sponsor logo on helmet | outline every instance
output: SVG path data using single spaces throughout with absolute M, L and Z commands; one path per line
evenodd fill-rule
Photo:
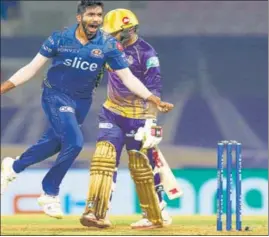
M 130 20 L 127 16 L 123 18 L 122 21 L 124 24 L 128 24 L 130 21 Z
M 104 56 L 102 52 L 102 50 L 98 49 L 94 49 L 91 51 L 91 55 L 94 57 L 99 57 L 100 58 Z

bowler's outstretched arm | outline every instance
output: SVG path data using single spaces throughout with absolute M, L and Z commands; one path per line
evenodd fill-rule
M 10 79 L 6 81 L 1 84 L 1 95 L 9 91 L 17 86 L 26 82 L 35 76 L 39 70 L 43 67 L 48 60 L 50 58 L 45 57 L 39 53 L 32 59 L 32 61 L 25 66 L 18 70 Z

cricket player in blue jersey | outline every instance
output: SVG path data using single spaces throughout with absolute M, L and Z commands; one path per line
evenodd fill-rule
M 82 149 L 83 145 L 83 136 L 80 128 L 90 108 L 92 101 L 92 93 L 98 81 L 99 76 L 103 71 L 104 65 L 108 64 L 115 72 L 129 90 L 146 101 L 150 101 L 155 104 L 161 112 L 167 112 L 174 108 L 172 104 L 160 101 L 160 98 L 154 95 L 133 75 L 128 66 L 122 46 L 117 40 L 100 29 L 103 19 L 103 3 L 98 1 L 90 0 L 82 0 L 79 4 L 77 10 L 77 24 L 58 32 L 54 32 L 43 44 L 40 50 L 30 63 L 19 70 L 8 80 L 1 84 L 1 94 L 5 93 L 19 85 L 24 83 L 33 77 L 45 64 L 49 59 L 53 59 L 42 85 L 43 90 L 42 95 L 42 106 L 51 126 L 43 135 L 38 142 L 27 150 L 16 160 L 12 158 L 8 157 L 3 160 L 1 170 L 1 195 L 3 194 L 9 183 L 16 179 L 17 175 L 31 165 L 38 163 L 58 153 L 58 156 L 53 166 L 46 175 L 42 182 L 43 194 L 39 197 L 38 202 L 46 214 L 55 218 L 62 218 L 63 214 L 60 203 L 59 194 L 59 188 L 62 181 L 68 170 Z

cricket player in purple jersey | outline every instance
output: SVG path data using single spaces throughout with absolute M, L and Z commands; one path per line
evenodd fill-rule
M 42 106 L 51 126 L 43 135 L 37 143 L 28 149 L 16 160 L 12 158 L 8 157 L 3 160 L 1 170 L 1 196 L 9 185 L 17 176 L 21 172 L 31 165 L 38 163 L 58 153 L 59 154 L 53 166 L 46 175 L 42 182 L 43 193 L 38 200 L 38 202 L 46 214 L 55 218 L 63 218 L 59 196 L 60 185 L 64 177 L 83 147 L 83 136 L 80 128 L 90 108 L 92 100 L 92 93 L 94 89 L 105 64 L 112 68 L 126 87 L 135 94 L 147 101 L 151 101 L 157 105 L 160 111 L 166 112 L 172 109 L 173 105 L 161 101 L 160 98 L 154 95 L 131 73 L 125 56 L 122 51 L 122 46 L 117 40 L 101 30 L 100 27 L 103 21 L 103 3 L 98 1 L 90 0 L 82 0 L 79 4 L 77 10 L 77 24 L 58 32 L 54 32 L 43 44 L 39 52 L 30 63 L 25 66 L 18 71 L 8 80 L 1 85 L 1 94 L 5 93 L 32 78 L 45 64 L 49 59 L 53 60 L 48 70 L 47 75 L 43 82 L 42 102 Z
M 117 168 L 120 162 L 120 158 L 123 147 L 126 146 L 129 156 L 129 166 L 131 173 L 136 185 L 136 189 L 138 194 L 143 215 L 142 219 L 132 224 L 131 228 L 144 229 L 160 227 L 171 224 L 172 219 L 164 209 L 166 204 L 162 197 L 163 189 L 159 174 L 153 174 L 154 165 L 153 150 L 152 148 L 162 140 L 161 127 L 156 125 L 157 111 L 156 105 L 150 102 L 144 100 L 137 96 L 124 85 L 114 70 L 107 64 L 108 72 L 108 96 L 99 115 L 99 133 L 96 146 L 96 150 L 91 163 L 90 180 L 89 188 L 85 211 L 80 220 L 82 225 L 90 227 L 91 226 L 102 228 L 110 227 L 111 223 L 108 218 L 107 214 L 116 182 L 117 174 Z M 159 60 L 157 54 L 152 46 L 140 37 L 137 33 L 139 23 L 137 18 L 134 13 L 126 9 L 117 9 L 107 13 L 104 19 L 103 30 L 109 33 L 115 37 L 123 44 L 125 54 L 131 70 L 136 77 L 156 96 L 160 97 L 162 87 Z

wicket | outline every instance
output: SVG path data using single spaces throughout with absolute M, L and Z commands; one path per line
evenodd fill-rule
M 226 230 L 228 231 L 232 230 L 232 189 L 233 181 L 232 168 L 233 154 L 233 150 L 235 150 L 235 164 L 236 170 L 235 174 L 236 204 L 236 208 L 235 212 L 236 216 L 236 230 L 241 231 L 242 229 L 242 209 L 241 180 L 242 164 L 241 147 L 241 143 L 234 141 L 222 141 L 218 143 L 217 150 L 217 231 L 222 231 L 222 225 L 223 203 L 223 183 L 224 163 L 224 159 L 225 147 L 226 149 L 226 157 L 227 159 L 226 172 Z

